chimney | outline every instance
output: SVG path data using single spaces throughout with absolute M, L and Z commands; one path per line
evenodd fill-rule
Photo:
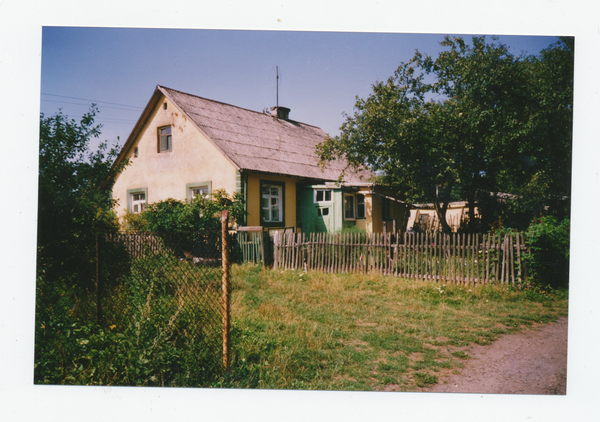
M 289 120 L 289 115 L 290 109 L 285 107 L 279 106 L 275 107 L 271 107 L 271 116 L 286 120 Z

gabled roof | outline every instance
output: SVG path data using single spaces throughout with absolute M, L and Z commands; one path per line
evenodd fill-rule
M 326 139 L 327 134 L 320 128 L 296 121 L 281 119 L 263 112 L 257 112 L 192 95 L 158 85 L 153 96 L 133 130 L 122 151 L 123 156 L 128 150 L 150 114 L 160 99 L 162 94 L 174 104 L 238 170 L 279 174 L 314 179 L 336 181 L 347 164 L 342 160 L 328 163 L 323 171 L 319 165 L 315 147 Z M 367 172 L 358 173 L 347 171 L 344 178 L 346 184 L 365 182 L 372 175 Z

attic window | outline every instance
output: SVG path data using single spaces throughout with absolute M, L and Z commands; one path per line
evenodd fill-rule
M 134 150 L 134 157 L 138 157 L 138 147 L 135 147 Z
M 165 102 L 163 105 L 163 109 L 165 109 L 166 111 L 167 107 L 167 103 Z
M 158 152 L 166 152 L 172 150 L 172 145 L 171 126 L 166 126 L 158 129 Z

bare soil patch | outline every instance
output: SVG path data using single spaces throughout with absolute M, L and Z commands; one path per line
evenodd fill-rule
M 439 380 L 438 384 L 421 388 L 422 392 L 478 393 L 483 394 L 527 394 L 566 395 L 568 319 L 564 317 L 553 323 L 537 325 L 523 332 L 503 336 L 489 345 L 471 345 L 461 350 L 469 354 L 469 359 L 463 361 L 464 365 L 459 374 L 445 376 L 438 373 Z

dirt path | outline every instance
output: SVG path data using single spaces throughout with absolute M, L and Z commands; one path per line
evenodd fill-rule
M 538 326 L 532 329 L 515 334 L 503 336 L 488 346 L 473 345 L 466 349 L 470 359 L 466 360 L 460 374 L 438 379 L 440 383 L 420 390 L 430 392 L 477 393 L 502 394 L 566 394 L 567 352 L 567 340 L 568 324 L 566 316 L 556 322 Z

